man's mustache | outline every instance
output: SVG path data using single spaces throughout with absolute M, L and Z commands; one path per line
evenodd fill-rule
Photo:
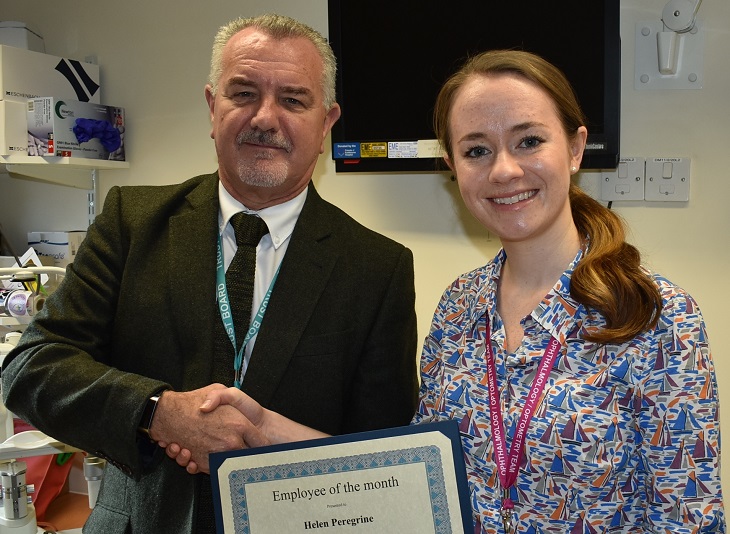
M 270 146 L 283 149 L 287 152 L 291 152 L 292 148 L 291 142 L 287 139 L 283 137 L 273 133 L 262 131 L 247 130 L 238 134 L 236 140 L 239 146 L 245 143 L 257 144 L 261 145 Z

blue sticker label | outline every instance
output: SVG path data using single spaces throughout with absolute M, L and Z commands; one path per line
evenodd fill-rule
M 334 152 L 333 159 L 356 159 L 361 158 L 360 143 L 335 143 L 333 152 Z

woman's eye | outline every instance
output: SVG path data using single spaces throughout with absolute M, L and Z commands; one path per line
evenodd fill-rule
M 538 136 L 530 136 L 525 138 L 520 142 L 520 146 L 527 148 L 533 148 L 537 147 L 545 140 Z
M 475 158 L 483 156 L 488 154 L 488 150 L 482 146 L 477 146 L 467 150 L 465 153 L 465 157 Z

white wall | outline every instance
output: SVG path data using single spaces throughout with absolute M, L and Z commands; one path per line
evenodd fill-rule
M 112 4 L 80 0 L 59 3 L 45 2 L 42 9 L 26 0 L 2 0 L 1 20 L 21 20 L 44 36 L 47 53 L 80 59 L 96 56 L 101 67 L 103 103 L 127 108 L 127 155 L 131 165 L 128 170 L 101 171 L 102 196 L 112 184 L 155 184 L 174 183 L 215 168 L 215 158 L 203 93 L 212 38 L 217 28 L 231 18 L 275 11 L 296 17 L 327 34 L 327 0 L 266 0 L 193 2 L 132 0 Z M 667 0 L 621 0 L 622 38 L 622 154 L 628 156 L 689 156 L 693 164 L 690 203 L 614 203 L 614 209 L 625 217 L 632 227 L 632 241 L 640 248 L 647 263 L 690 291 L 700 303 L 709 329 L 720 385 L 720 397 L 730 403 L 730 340 L 724 337 L 725 310 L 730 292 L 722 282 L 729 260 L 726 232 L 730 231 L 730 182 L 727 170 L 730 80 L 727 53 L 730 48 L 730 2 L 703 2 L 698 15 L 705 33 L 704 88 L 700 90 L 635 91 L 634 86 L 634 28 L 636 21 L 657 21 Z M 423 337 L 440 294 L 456 275 L 490 259 L 499 247 L 462 209 L 455 186 L 445 175 L 336 175 L 328 152 L 321 160 L 314 180 L 321 194 L 365 224 L 409 246 L 415 254 L 419 332 Z M 79 228 L 86 222 L 86 195 L 84 191 L 17 180 L 0 173 L 0 219 L 16 248 L 23 248 L 27 230 Z M 597 175 L 588 173 L 582 180 L 589 189 L 596 189 Z M 730 410 L 724 409 L 722 425 L 730 433 Z

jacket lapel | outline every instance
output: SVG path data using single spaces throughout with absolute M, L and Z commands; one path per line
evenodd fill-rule
M 265 406 L 270 402 L 308 323 L 336 263 L 339 252 L 335 250 L 331 227 L 322 213 L 325 203 L 310 183 L 307 198 L 294 230 L 253 351 L 250 363 L 242 384 L 242 389 Z
M 185 390 L 201 387 L 201 380 L 206 384 L 210 382 L 212 374 L 212 358 L 200 357 L 200 355 L 213 355 L 212 321 L 218 317 L 209 312 L 214 311 L 216 248 L 218 228 L 218 218 L 217 175 L 212 175 L 202 181 L 199 186 L 187 195 L 188 209 L 182 209 L 181 213 L 170 218 L 169 225 L 170 238 L 169 261 L 170 267 L 167 273 L 167 286 L 171 296 L 171 310 L 180 346 L 186 355 L 184 359 L 186 367 L 183 378 Z

